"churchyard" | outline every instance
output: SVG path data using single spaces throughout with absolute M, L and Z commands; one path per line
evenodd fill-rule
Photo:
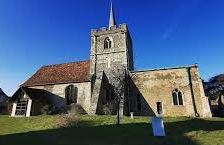
M 207 119 L 180 117 L 182 118 L 164 118 L 164 123 L 167 137 L 154 137 L 152 131 L 151 123 L 149 117 L 135 117 L 133 120 L 128 117 L 121 117 L 121 126 L 116 126 L 116 116 L 97 116 L 79 115 L 75 117 L 72 115 L 61 115 L 49 116 L 45 115 L 26 118 L 11 118 L 11 117 L 2 115 L 0 118 L 0 144 L 3 145 L 70 145 L 78 144 L 87 145 L 224 145 L 224 118 L 211 118 Z

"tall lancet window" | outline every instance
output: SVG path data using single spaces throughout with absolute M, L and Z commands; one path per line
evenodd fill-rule
M 177 89 L 175 89 L 172 94 L 173 98 L 173 105 L 178 106 L 183 105 L 183 96 L 181 92 Z
M 107 37 L 104 42 L 104 47 L 105 49 L 112 48 L 112 43 L 111 39 Z

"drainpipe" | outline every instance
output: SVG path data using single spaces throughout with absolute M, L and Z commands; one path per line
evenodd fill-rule
M 191 75 L 191 67 L 189 67 L 187 68 L 188 74 L 189 82 L 191 93 L 193 105 L 194 110 L 196 118 L 197 117 L 199 117 L 200 116 L 197 110 L 196 104 L 195 101 L 195 97 L 193 87 Z

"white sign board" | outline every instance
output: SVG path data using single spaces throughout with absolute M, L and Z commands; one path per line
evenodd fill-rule
M 164 125 L 163 122 L 162 117 L 152 117 L 152 124 L 153 132 L 154 136 L 166 136 L 165 133 Z

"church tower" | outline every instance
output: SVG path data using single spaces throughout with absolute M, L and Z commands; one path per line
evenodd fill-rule
M 132 70 L 134 69 L 133 62 L 133 58 L 132 41 L 127 25 L 128 24 L 122 24 L 118 25 L 117 26 L 115 17 L 112 3 L 111 2 L 110 12 L 109 23 L 108 27 L 103 27 L 97 30 L 98 29 L 92 29 L 91 32 L 91 44 L 90 65 L 90 73 L 92 77 L 93 75 L 97 76 L 103 72 L 108 75 L 110 71 L 113 70 L 121 68 L 121 67 L 126 69 L 127 70 Z

